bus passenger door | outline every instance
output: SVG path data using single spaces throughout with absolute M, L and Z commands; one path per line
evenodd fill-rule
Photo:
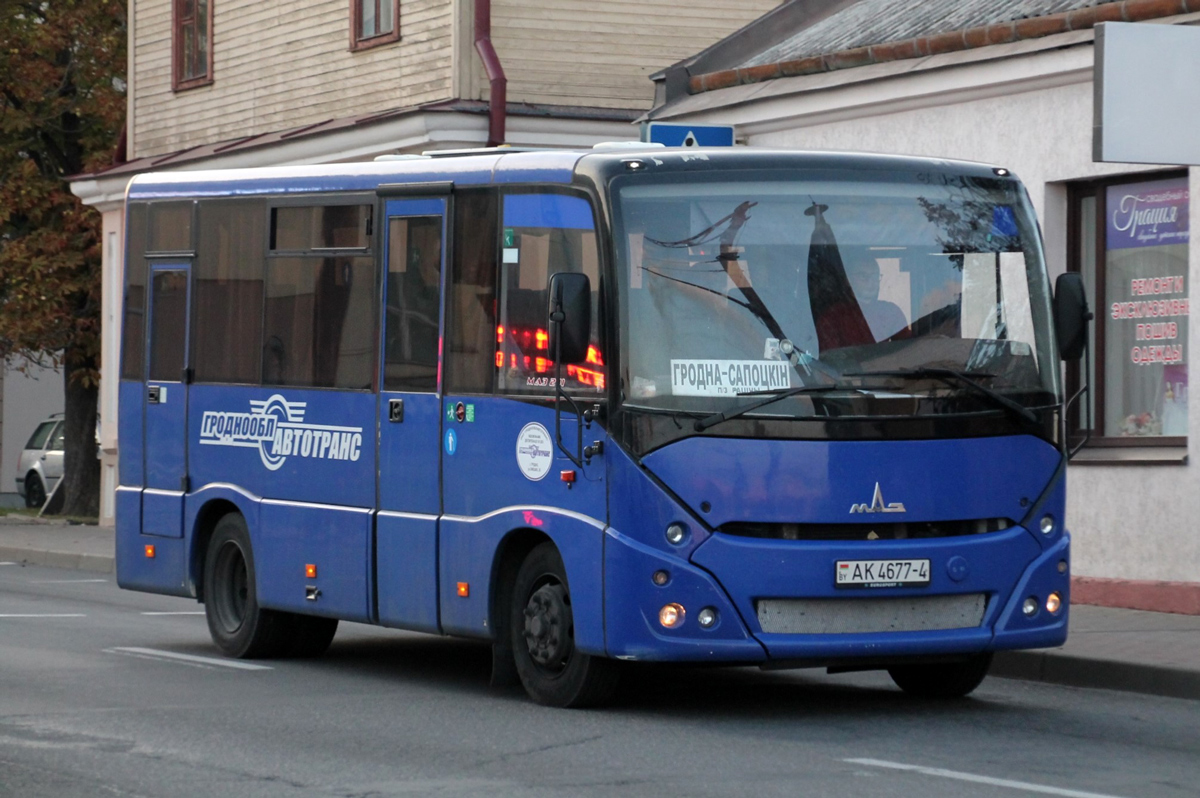
M 190 296 L 190 267 L 186 264 L 151 264 L 150 277 L 150 314 L 148 340 L 148 377 L 144 394 L 145 407 L 144 424 L 145 489 L 143 493 L 143 534 L 182 537 L 183 498 L 187 490 L 187 415 L 188 385 L 187 372 Z
M 387 201 L 385 207 L 383 348 L 379 410 L 379 454 L 378 511 L 376 527 L 376 572 L 378 620 L 382 625 L 434 632 L 439 631 L 437 575 L 438 549 L 438 517 L 441 511 L 440 484 L 440 343 L 442 339 L 442 292 L 444 269 L 447 196 Z

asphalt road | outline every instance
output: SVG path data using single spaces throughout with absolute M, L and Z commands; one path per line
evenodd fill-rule
M 705 670 L 644 666 L 628 673 L 620 703 L 601 711 L 551 710 L 532 705 L 521 691 L 488 689 L 489 649 L 476 643 L 343 624 L 328 654 L 320 660 L 247 663 L 222 659 L 210 644 L 201 606 L 192 601 L 119 591 L 109 576 L 0 564 L 0 796 L 456 796 L 957 796 L 1195 796 L 1200 794 L 1200 702 L 990 679 L 969 699 L 946 703 L 910 699 L 881 674 L 828 676 L 816 671 L 766 673 L 753 669 Z

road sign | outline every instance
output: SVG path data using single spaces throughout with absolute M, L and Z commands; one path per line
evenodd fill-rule
M 1138 23 L 1104 23 L 1096 26 L 1093 159 L 1104 162 L 1200 165 L 1200 96 L 1200 28 L 1186 25 L 1165 25 Z
M 648 126 L 646 141 L 653 143 L 660 143 L 670 147 L 680 146 L 685 147 L 734 146 L 734 126 L 680 124 L 651 122 Z

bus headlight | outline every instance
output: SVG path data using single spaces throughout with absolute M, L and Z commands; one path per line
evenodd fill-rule
M 1022 606 L 1022 612 L 1027 617 L 1033 617 L 1038 611 L 1040 603 L 1036 597 L 1030 595 L 1024 602 Z
M 1045 607 L 1048 613 L 1052 614 L 1057 614 L 1061 608 L 1062 602 L 1060 595 L 1056 592 L 1049 595 L 1046 601 Z
M 665 534 L 667 541 L 673 545 L 678 545 L 683 542 L 686 537 L 687 532 L 686 527 L 679 523 L 672 523 L 666 529 Z
M 1055 525 L 1054 518 L 1050 515 L 1044 515 L 1040 521 L 1040 531 L 1045 535 L 1049 535 L 1054 531 Z

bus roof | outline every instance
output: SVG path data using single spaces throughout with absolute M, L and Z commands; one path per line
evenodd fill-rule
M 676 168 L 749 168 L 786 165 L 801 168 L 917 169 L 973 175 L 1008 175 L 1007 170 L 972 162 L 867 153 L 763 150 L 754 148 L 717 148 L 707 149 L 655 148 L 607 150 L 578 150 L 506 151 L 494 148 L 468 154 L 462 151 L 429 157 L 333 164 L 143 173 L 132 179 L 127 198 L 135 200 L 205 197 L 301 194 L 340 191 L 374 191 L 387 184 L 452 182 L 458 186 L 521 183 L 571 183 L 579 161 L 586 156 L 589 161 L 618 162 L 633 158 L 672 162 Z

